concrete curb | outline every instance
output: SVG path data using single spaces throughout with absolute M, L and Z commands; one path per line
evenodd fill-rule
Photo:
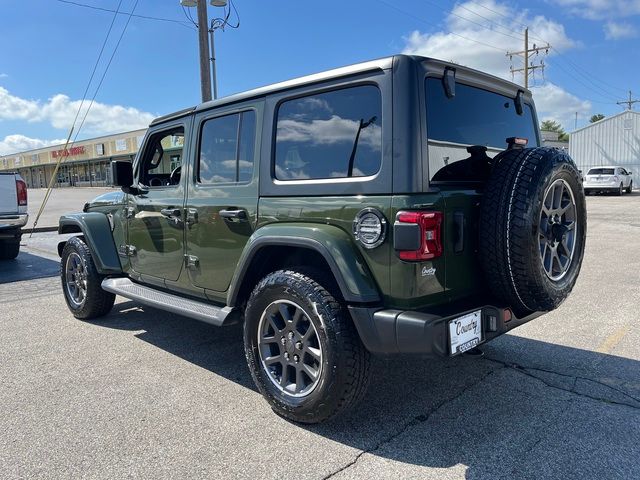
M 58 226 L 47 226 L 43 227 L 39 227 L 33 228 L 31 227 L 23 228 L 23 235 L 27 234 L 36 233 L 49 232 L 53 232 L 58 230 Z

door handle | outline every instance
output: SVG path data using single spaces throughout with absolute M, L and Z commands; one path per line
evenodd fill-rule
M 166 209 L 161 209 L 160 212 L 163 216 L 170 218 L 174 218 L 181 217 L 181 209 L 177 208 L 164 208 Z
M 230 210 L 223 209 L 219 211 L 220 217 L 231 220 L 246 221 L 248 218 L 247 211 L 238 209 Z

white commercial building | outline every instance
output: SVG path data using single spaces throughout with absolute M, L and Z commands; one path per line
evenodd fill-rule
M 628 110 L 604 119 L 570 133 L 569 152 L 581 171 L 585 174 L 590 168 L 600 166 L 620 166 L 633 173 L 633 185 L 640 185 L 640 112 Z

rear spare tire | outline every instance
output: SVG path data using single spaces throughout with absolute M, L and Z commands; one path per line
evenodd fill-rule
M 586 205 L 580 175 L 572 159 L 564 152 L 550 148 L 511 149 L 497 156 L 490 178 L 487 182 L 481 212 L 480 241 L 481 262 L 490 289 L 494 295 L 511 306 L 519 316 L 532 311 L 548 311 L 556 308 L 567 298 L 577 279 L 583 258 L 586 234 Z

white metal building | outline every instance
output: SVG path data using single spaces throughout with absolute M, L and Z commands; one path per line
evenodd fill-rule
M 640 112 L 628 110 L 604 119 L 570 133 L 569 152 L 579 168 L 585 175 L 590 168 L 598 166 L 620 166 L 633 173 L 633 185 L 640 185 Z

